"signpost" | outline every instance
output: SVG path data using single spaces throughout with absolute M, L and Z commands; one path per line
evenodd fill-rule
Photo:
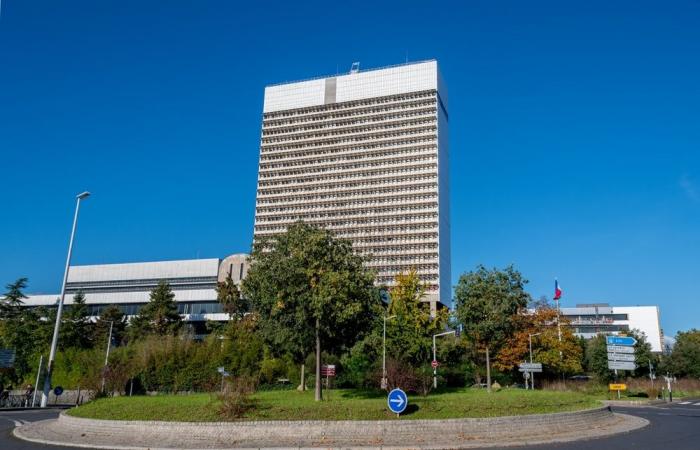
M 528 387 L 528 380 L 530 383 L 531 389 L 534 390 L 534 373 L 542 373 L 542 363 L 520 363 L 519 366 L 519 371 L 524 373 L 524 375 L 526 382 L 526 390 Z
M 391 411 L 397 414 L 397 418 L 402 412 L 404 412 L 408 404 L 408 400 L 407 396 L 405 392 L 399 388 L 394 388 L 388 395 L 387 401 L 388 407 Z
M 609 390 L 613 391 L 615 390 L 619 391 L 623 390 L 627 390 L 627 388 L 626 384 L 622 383 L 618 383 L 616 384 L 609 384 Z
M 335 377 L 336 373 L 336 366 L 334 365 L 322 365 L 321 370 L 321 375 L 326 377 L 326 385 L 327 389 L 330 389 L 330 377 Z
M 608 361 L 608 368 L 615 371 L 615 379 L 617 380 L 618 370 L 627 370 L 632 371 L 637 368 L 636 363 L 634 345 L 638 342 L 634 337 L 626 336 L 607 336 L 606 338 Z M 610 390 L 616 390 L 618 394 L 618 400 L 620 397 L 620 391 L 627 389 L 625 384 L 610 384 Z

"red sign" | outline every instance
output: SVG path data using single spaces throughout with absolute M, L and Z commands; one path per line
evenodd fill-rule
M 336 369 L 335 365 L 323 365 L 321 368 L 321 375 L 324 377 L 333 377 L 337 374 L 335 374 L 335 369 Z
M 437 360 L 433 360 L 431 363 L 432 368 L 435 369 L 439 366 L 439 362 Z

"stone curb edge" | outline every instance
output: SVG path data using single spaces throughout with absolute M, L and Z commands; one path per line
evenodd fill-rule
M 612 430 L 599 430 L 595 436 L 562 436 L 531 440 L 525 445 L 535 445 L 552 444 L 577 441 L 585 441 L 603 438 L 614 435 L 628 433 L 648 426 L 650 422 L 646 419 L 626 414 L 614 413 L 616 417 L 626 420 L 622 426 L 618 425 Z M 25 441 L 47 445 L 82 448 L 124 450 L 202 450 L 200 449 L 190 449 L 182 447 L 154 447 L 107 445 L 92 445 L 68 442 L 54 441 L 23 436 L 21 432 L 21 427 L 16 427 L 12 433 L 14 437 Z M 351 446 L 355 449 L 374 450 L 434 450 L 447 448 L 456 449 L 506 447 L 518 447 L 524 445 L 521 441 L 501 441 L 495 442 L 473 442 L 469 444 L 448 447 L 431 445 L 417 446 Z M 228 447 L 218 449 L 209 447 L 205 450 L 229 450 L 233 448 L 237 450 L 277 450 L 286 449 L 309 450 L 318 450 L 319 447 Z M 347 449 L 349 446 L 344 446 L 337 449 Z M 42 422 L 48 422 L 57 419 L 50 419 Z M 323 447 L 329 449 L 334 447 Z

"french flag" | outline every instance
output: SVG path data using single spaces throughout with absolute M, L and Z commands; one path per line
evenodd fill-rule
M 553 299 L 557 301 L 561 299 L 562 295 L 562 290 L 559 285 L 558 282 L 559 281 L 555 279 L 555 284 L 554 295 Z

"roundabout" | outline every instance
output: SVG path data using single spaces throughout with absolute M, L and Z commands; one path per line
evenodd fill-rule
M 427 449 L 497 447 L 558 443 L 609 436 L 644 428 L 649 422 L 645 419 L 625 414 L 614 413 L 608 406 L 580 411 L 503 417 L 427 420 L 351 420 L 263 421 L 220 422 L 178 422 L 103 420 L 74 417 L 63 412 L 57 418 L 35 422 L 15 428 L 14 437 L 36 443 L 76 447 L 122 449 L 203 449 L 248 448 L 421 448 Z

